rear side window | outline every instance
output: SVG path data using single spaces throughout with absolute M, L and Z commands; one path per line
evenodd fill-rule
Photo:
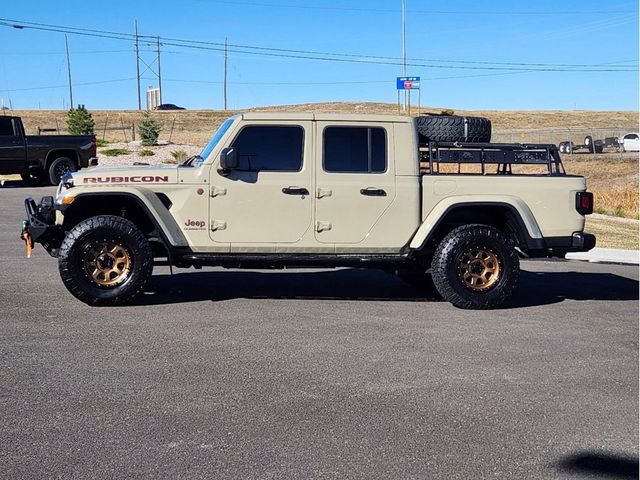
M 323 134 L 323 163 L 325 172 L 356 173 L 377 173 L 384 172 L 387 167 L 386 151 L 387 152 L 385 129 L 378 127 L 326 127 Z
M 240 166 L 239 170 L 252 171 L 298 171 L 302 170 L 303 155 L 304 129 L 299 126 L 248 126 L 241 130 L 232 145 L 238 150 Z
M 627 134 L 624 138 L 624 139 L 629 140 L 633 140 L 638 139 L 638 135 L 634 134 Z
M 4 118 L 0 117 L 0 136 L 11 136 L 11 137 L 15 136 L 12 119 L 8 118 Z

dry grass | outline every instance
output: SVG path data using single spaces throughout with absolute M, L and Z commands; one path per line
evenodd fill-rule
M 622 160 L 618 154 L 605 154 L 594 157 L 590 155 L 574 155 L 572 160 L 567 154 L 563 158 L 563 162 L 568 173 L 585 176 L 587 180 L 588 189 L 594 193 L 596 211 L 611 215 L 638 218 L 639 212 L 639 187 L 638 153 L 628 153 L 622 156 Z
M 640 222 L 637 220 L 625 219 L 596 214 L 587 216 L 585 231 L 596 235 L 597 241 L 597 247 L 635 250 L 639 250 L 639 228 Z

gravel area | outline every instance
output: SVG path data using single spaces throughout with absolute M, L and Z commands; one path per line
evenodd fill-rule
M 202 147 L 185 144 L 165 144 L 149 147 L 143 147 L 139 141 L 124 143 L 125 142 L 116 143 L 109 143 L 107 146 L 98 148 L 98 166 L 130 165 L 136 162 L 142 162 L 150 164 L 176 163 L 171 153 L 175 151 L 185 151 L 187 157 L 198 154 L 202 151 Z M 106 156 L 101 152 L 112 149 L 125 149 L 132 152 L 128 154 L 115 156 Z M 146 149 L 154 152 L 153 156 L 141 156 L 139 152 Z

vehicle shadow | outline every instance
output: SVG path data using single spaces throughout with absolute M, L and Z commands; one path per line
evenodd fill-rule
M 236 271 L 214 271 L 154 276 L 144 295 L 135 303 L 147 305 L 158 305 L 208 300 L 217 301 L 241 298 L 262 299 L 368 300 L 385 301 L 443 301 L 431 283 L 423 288 L 409 286 L 393 275 L 378 270 L 340 269 L 342 270 L 281 272 Z M 608 273 L 566 272 L 536 272 L 522 271 L 518 288 L 512 297 L 503 308 L 516 308 L 545 305 L 561 302 L 566 299 L 606 301 L 617 300 L 638 300 L 639 281 Z
M 639 464 L 637 459 L 610 454 L 605 454 L 597 452 L 585 451 L 565 457 L 558 462 L 555 466 L 560 472 L 581 475 L 588 475 L 594 478 L 631 479 L 639 479 Z

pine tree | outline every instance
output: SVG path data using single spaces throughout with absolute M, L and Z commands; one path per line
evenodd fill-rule
M 139 134 L 142 141 L 142 146 L 151 146 L 156 145 L 159 137 L 160 127 L 156 121 L 152 118 L 149 112 L 145 112 L 141 121 L 138 126 Z
M 90 135 L 94 134 L 95 122 L 90 112 L 86 109 L 84 105 L 80 104 L 77 109 L 72 108 L 68 111 L 67 118 L 67 129 L 70 135 Z

